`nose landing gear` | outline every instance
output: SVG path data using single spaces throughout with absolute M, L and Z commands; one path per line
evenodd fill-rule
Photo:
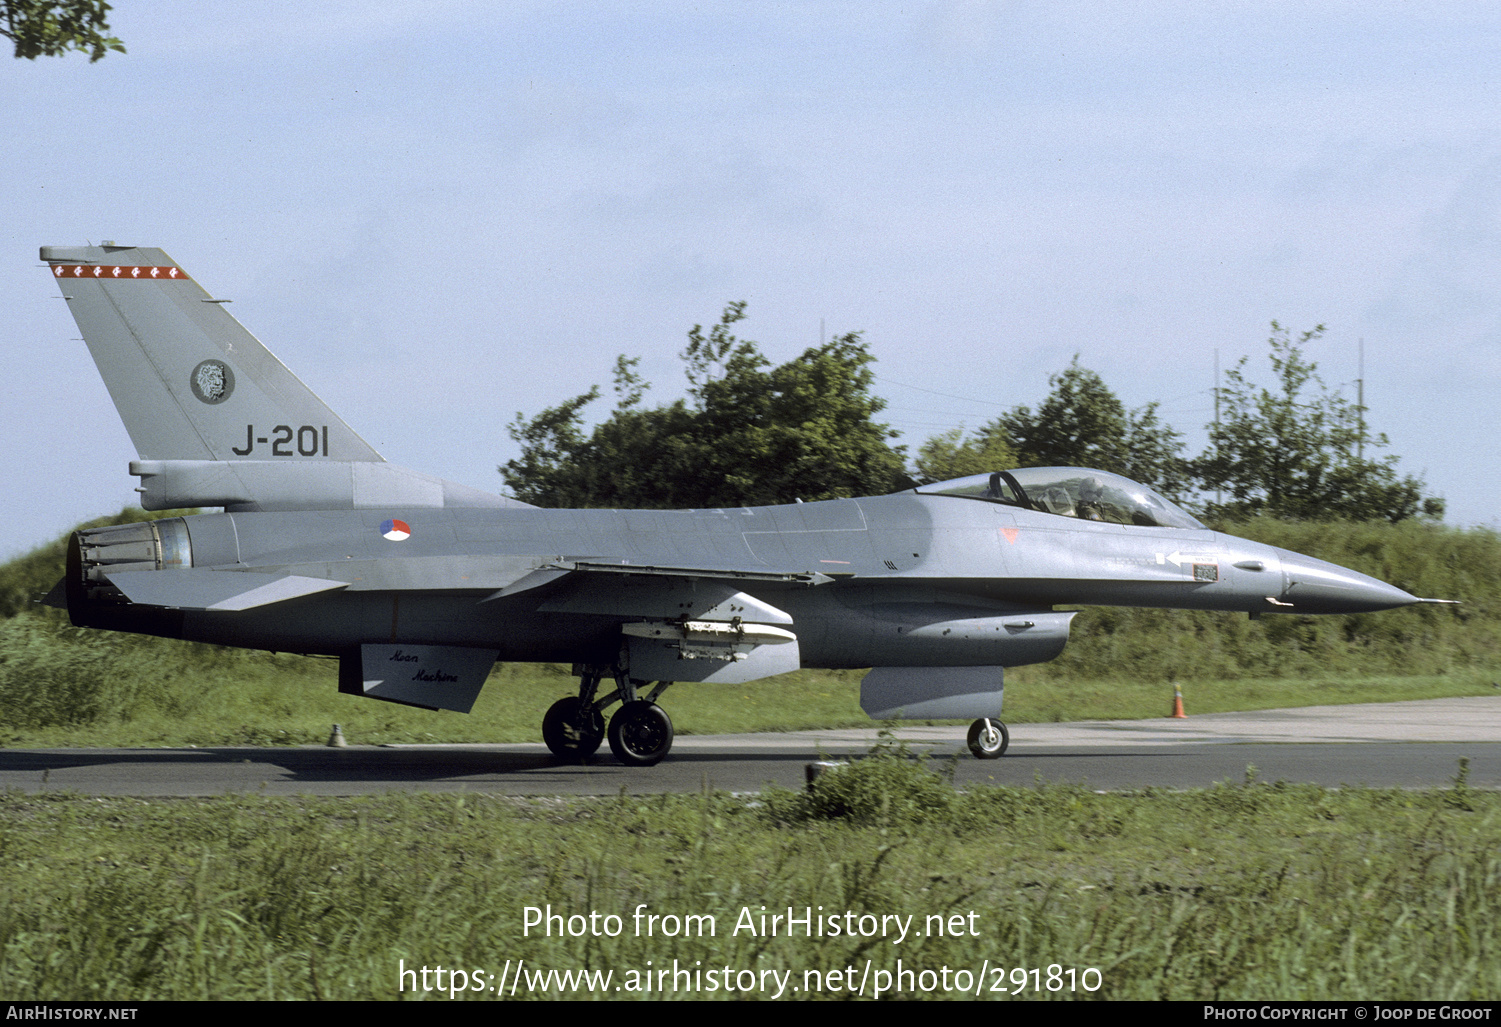
M 979 759 L 997 759 L 1004 754 L 1009 744 L 1009 733 L 1005 725 L 999 720 L 988 718 L 982 718 L 974 721 L 968 730 L 967 739 L 968 746 L 972 754 Z

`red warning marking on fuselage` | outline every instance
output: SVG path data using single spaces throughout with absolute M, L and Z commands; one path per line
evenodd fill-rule
M 55 277 L 78 279 L 82 278 L 97 279 L 149 281 L 177 280 L 186 280 L 190 277 L 180 268 L 172 266 L 122 266 L 100 265 L 58 265 L 51 266 Z
M 1019 535 L 1019 529 L 1014 527 L 1003 527 L 999 529 L 1001 533 L 1006 539 L 1008 543 L 1014 545 L 1016 540 Z

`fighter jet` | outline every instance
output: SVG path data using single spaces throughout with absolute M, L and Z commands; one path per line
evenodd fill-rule
M 78 625 L 250 648 L 338 657 L 341 692 L 413 706 L 468 712 L 496 661 L 572 663 L 579 688 L 546 711 L 541 732 L 550 751 L 567 761 L 589 758 L 606 738 L 619 761 L 653 765 L 670 753 L 674 728 L 658 701 L 673 682 L 752 682 L 801 668 L 865 668 L 860 705 L 874 719 L 972 719 L 967 744 L 978 758 L 1000 757 L 1010 741 L 1002 716 L 1005 668 L 1051 660 L 1063 650 L 1075 612 L 1055 607 L 1097 604 L 1262 613 L 1335 614 L 1382 610 L 1424 601 L 1372 577 L 1288 551 L 1216 532 L 1150 489 L 1116 474 L 1081 468 L 1006 469 L 884 496 L 771 506 L 672 511 L 543 509 L 387 463 L 161 249 L 106 245 L 41 248 L 139 455 L 130 465 L 144 509 L 223 508 L 220 512 L 80 531 L 69 542 L 66 577 L 50 596 Z

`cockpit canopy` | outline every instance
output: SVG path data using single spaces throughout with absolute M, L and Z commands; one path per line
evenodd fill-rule
M 976 475 L 917 487 L 918 494 L 955 496 L 983 500 L 1075 518 L 1131 525 L 1202 529 L 1206 526 L 1186 512 L 1142 484 L 1109 472 L 1084 468 L 1048 467 L 1018 469 Z

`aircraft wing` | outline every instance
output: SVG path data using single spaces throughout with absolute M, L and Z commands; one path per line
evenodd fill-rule
M 650 566 L 595 560 L 516 556 L 481 558 L 434 556 L 418 558 L 305 563 L 230 570 L 199 567 L 164 570 L 142 570 L 140 562 L 129 562 L 112 571 L 106 563 L 97 569 L 134 604 L 178 609 L 240 611 L 328 591 L 440 591 L 486 589 L 482 602 L 511 597 L 566 578 L 561 591 L 549 589 L 541 609 L 555 609 L 560 596 L 593 595 L 590 612 L 659 616 L 665 597 L 683 594 L 697 597 L 673 611 L 703 613 L 739 592 L 735 582 L 777 582 L 806 585 L 820 584 L 833 579 L 817 572 L 769 570 L 765 568 Z M 761 619 L 783 624 L 788 620 L 769 606 Z
M 777 570 L 764 567 L 734 567 L 706 568 L 666 565 L 643 565 L 614 561 L 584 559 L 554 561 L 514 581 L 487 597 L 485 601 L 502 598 L 556 581 L 571 574 L 592 575 L 637 575 L 655 578 L 699 580 L 728 582 L 733 581 L 781 582 L 792 584 L 819 585 L 835 580 L 832 576 L 820 572 Z

